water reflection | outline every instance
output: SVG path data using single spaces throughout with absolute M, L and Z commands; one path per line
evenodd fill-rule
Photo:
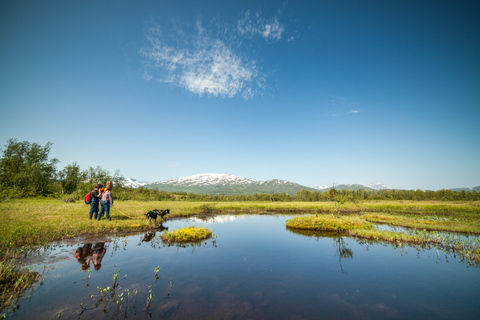
M 366 241 L 337 234 L 285 229 L 285 220 L 293 216 L 253 216 L 242 216 L 225 223 L 229 218 L 198 221 L 191 219 L 165 221 L 165 227 L 173 230 L 195 224 L 201 224 L 214 232 L 220 242 L 216 247 L 216 237 L 197 244 L 170 245 L 163 243 L 158 230 L 127 236 L 116 237 L 103 244 L 104 252 L 101 261 L 102 268 L 96 271 L 92 266 L 94 249 L 101 249 L 101 241 L 83 241 L 81 245 L 52 247 L 48 251 L 48 257 L 42 262 L 52 266 L 45 276 L 45 285 L 36 287 L 30 298 L 21 301 L 22 307 L 13 314 L 8 312 L 7 318 L 64 319 L 144 319 L 149 317 L 167 319 L 311 319 L 326 318 L 345 319 L 424 318 L 447 319 L 475 319 L 479 312 L 480 273 L 478 269 L 466 269 L 464 263 L 455 263 L 448 255 L 448 261 L 433 248 Z M 78 268 L 78 264 L 85 265 L 90 258 L 90 268 Z M 66 253 L 70 259 L 57 259 Z M 32 263 L 31 267 L 38 268 L 38 264 Z
M 106 252 L 105 242 L 99 242 L 94 244 L 90 243 L 87 243 L 80 247 L 75 251 L 75 257 L 77 261 L 81 264 L 81 269 L 86 270 L 90 268 L 90 262 L 94 263 L 93 264 L 94 270 L 100 270 L 101 266 L 101 263 Z
M 348 243 L 345 242 L 343 238 L 334 239 L 338 249 L 339 263 L 342 274 L 347 274 L 343 269 L 342 263 L 342 259 L 353 259 L 353 250 L 349 248 L 347 248 Z
M 188 220 L 194 221 L 212 223 L 226 223 L 235 221 L 241 219 L 245 219 L 249 216 L 245 215 L 219 215 L 215 216 L 203 216 L 193 217 Z
M 336 250 L 338 255 L 338 261 L 341 273 L 344 274 L 349 274 L 343 270 L 342 260 L 349 259 L 353 259 L 353 249 L 349 248 L 347 243 L 342 235 L 337 232 L 333 232 L 323 231 L 324 232 L 317 231 L 297 229 L 289 228 L 285 229 L 290 232 L 295 234 L 299 234 L 304 236 L 317 238 L 317 240 L 320 238 L 328 238 L 332 240 L 333 246 Z

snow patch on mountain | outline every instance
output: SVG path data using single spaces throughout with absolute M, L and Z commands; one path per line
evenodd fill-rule
M 246 185 L 254 183 L 259 183 L 259 181 L 252 179 L 240 177 L 228 174 L 207 173 L 205 174 L 198 174 L 185 177 L 178 178 L 162 181 L 155 182 L 154 184 L 159 184 L 179 186 L 198 186 L 219 185 L 224 186 L 241 184 L 242 185 Z
M 143 181 L 139 181 L 135 179 L 129 178 L 125 178 L 123 182 L 123 186 L 125 187 L 134 188 L 138 188 L 141 186 L 143 186 L 149 184 L 149 182 Z
M 364 185 L 356 184 L 341 184 L 333 186 L 337 189 L 341 189 L 345 187 L 354 187 L 355 189 L 368 188 L 376 190 L 381 190 L 390 189 L 390 188 L 380 182 L 377 181 L 365 186 Z M 332 186 L 317 186 L 318 187 L 314 187 L 320 191 L 332 188 Z
M 376 181 L 378 182 L 374 182 L 366 186 L 373 189 L 378 190 L 390 189 L 390 188 L 380 182 Z

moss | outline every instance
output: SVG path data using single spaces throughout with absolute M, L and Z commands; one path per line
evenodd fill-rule
M 191 227 L 183 228 L 170 232 L 164 232 L 161 237 L 163 241 L 170 242 L 177 242 L 181 243 L 190 242 L 197 242 L 206 239 L 210 238 L 212 236 L 212 232 L 205 228 L 199 228 L 192 226 Z

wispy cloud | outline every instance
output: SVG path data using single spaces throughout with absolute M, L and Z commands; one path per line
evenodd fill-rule
M 284 32 L 284 27 L 279 21 L 279 17 L 277 16 L 270 19 L 267 19 L 261 16 L 261 13 L 258 12 L 251 16 L 250 12 L 246 11 L 244 18 L 238 20 L 237 29 L 242 35 L 253 36 L 260 36 L 267 40 L 280 40 L 283 32 Z
M 261 72 L 254 59 L 250 59 L 246 52 L 242 52 L 242 39 L 257 35 L 267 40 L 280 40 L 284 28 L 279 22 L 279 18 L 265 19 L 258 13 L 251 17 L 249 12 L 235 24 L 228 26 L 216 26 L 217 31 L 203 25 L 202 21 L 198 20 L 194 28 L 194 32 L 189 33 L 178 27 L 174 32 L 169 28 L 167 33 L 155 24 L 147 30 L 147 43 L 139 52 L 145 59 L 145 71 L 143 77 L 147 82 L 153 79 L 180 87 L 200 96 L 207 95 L 217 97 L 233 97 L 240 94 L 245 100 L 259 93 L 264 86 L 267 77 Z M 227 30 L 227 32 L 218 32 L 219 29 Z
M 330 99 L 330 111 L 329 116 L 335 117 L 336 116 L 348 115 L 353 114 L 357 114 L 361 113 L 361 111 L 357 109 L 351 109 L 352 107 L 351 103 L 350 103 L 346 97 L 343 97 L 335 96 Z

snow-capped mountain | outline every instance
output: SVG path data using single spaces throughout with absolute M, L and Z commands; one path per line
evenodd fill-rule
M 260 181 L 252 179 L 240 177 L 228 174 L 208 173 L 204 174 L 200 174 L 194 175 L 162 181 L 160 181 L 153 183 L 158 185 L 165 184 L 163 185 L 184 186 L 205 186 L 218 185 L 225 186 L 238 184 L 243 185 L 247 185 L 253 183 L 257 183 Z
M 380 182 L 376 181 L 378 182 L 374 182 L 368 185 L 367 186 L 367 187 L 377 190 L 390 189 L 390 188 Z
M 143 181 L 139 181 L 135 179 L 129 178 L 125 178 L 123 182 L 125 188 L 126 187 L 133 188 L 137 188 L 141 186 L 145 186 L 145 185 L 149 184 L 149 182 Z
M 262 181 L 228 174 L 210 173 L 205 174 L 200 174 L 168 180 L 160 181 L 146 185 L 149 188 L 172 192 L 188 192 L 202 194 L 244 194 L 267 193 L 271 194 L 276 193 L 282 194 L 287 193 L 293 195 L 297 192 L 303 189 L 313 191 L 315 190 L 289 181 L 276 179 L 272 180 Z
M 365 186 L 366 185 L 356 184 L 344 184 L 334 185 L 335 189 L 339 190 L 344 189 L 357 191 L 355 190 L 363 189 L 369 191 L 376 190 L 391 189 L 379 182 L 375 182 Z M 318 189 L 323 192 L 324 192 L 332 188 L 332 186 L 319 186 L 314 188 Z

